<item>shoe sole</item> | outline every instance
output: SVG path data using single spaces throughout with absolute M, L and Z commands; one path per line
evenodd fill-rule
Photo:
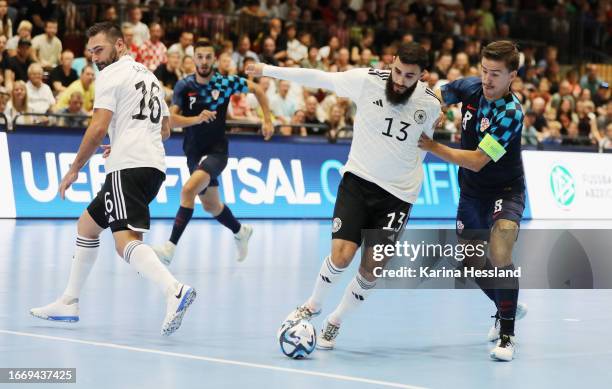
M 335 346 L 334 345 L 330 346 L 324 346 L 319 344 L 319 342 L 317 342 L 316 348 L 322 350 L 333 350 Z
M 30 314 L 34 317 L 44 320 L 60 322 L 73 323 L 80 321 L 78 316 L 48 316 L 38 315 L 31 311 L 30 310 Z
M 172 334 L 179 329 L 182 323 L 183 318 L 188 308 L 192 304 L 196 297 L 196 290 L 192 288 L 187 291 L 184 297 L 179 306 L 179 310 L 175 314 L 174 316 L 162 330 L 162 336 L 168 336 Z
M 246 241 L 247 251 L 243 257 L 241 259 L 240 257 L 238 258 L 237 259 L 238 262 L 243 262 L 246 258 L 248 255 L 248 244 L 251 237 L 253 233 L 253 229 L 251 228 L 248 235 L 245 239 Z

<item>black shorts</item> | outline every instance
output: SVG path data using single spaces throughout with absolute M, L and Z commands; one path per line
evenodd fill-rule
M 513 193 L 505 193 L 495 196 L 483 198 L 474 197 L 461 193 L 460 196 L 456 220 L 456 231 L 458 236 L 464 239 L 471 240 L 478 240 L 489 241 L 490 229 L 496 220 L 504 219 L 513 221 L 520 225 L 525 205 L 525 192 L 515 192 Z
M 361 245 L 362 239 L 361 229 L 370 229 L 394 231 L 398 233 L 403 229 L 410 215 L 412 204 L 401 200 L 380 187 L 351 173 L 347 172 L 343 176 L 339 186 L 334 210 L 332 228 L 332 239 L 341 239 L 351 241 Z
M 87 209 L 90 215 L 99 226 L 105 229 L 110 226 L 112 232 L 127 230 L 132 230 L 142 232 L 148 232 L 150 225 L 150 215 L 148 205 L 156 196 L 165 178 L 165 174 L 156 168 L 133 168 L 116 171 L 106 175 L 105 181 L 101 189 L 89 205 Z
M 218 177 L 226 167 L 229 155 L 220 153 L 212 153 L 208 154 L 187 156 L 187 162 L 190 174 L 199 169 L 204 171 L 210 175 L 211 179 L 208 187 L 219 187 Z M 201 195 L 206 192 L 206 188 L 200 192 Z

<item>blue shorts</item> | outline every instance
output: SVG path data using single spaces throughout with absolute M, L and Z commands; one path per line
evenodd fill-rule
M 456 232 L 459 237 L 468 240 L 478 240 L 489 241 L 490 230 L 496 220 L 500 219 L 504 219 L 513 221 L 520 225 L 525 205 L 525 192 L 515 192 L 513 193 L 505 193 L 490 197 L 480 198 L 471 196 L 461 193 L 460 196 L 456 220 Z
M 211 179 L 208 187 L 219 187 L 218 177 L 226 167 L 228 159 L 228 154 L 212 153 L 208 154 L 195 156 L 187 156 L 187 162 L 189 170 L 191 174 L 198 169 L 204 171 L 210 175 Z M 203 195 L 206 191 L 206 187 L 200 194 Z

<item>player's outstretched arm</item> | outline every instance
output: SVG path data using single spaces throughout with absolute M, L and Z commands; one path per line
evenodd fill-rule
M 245 70 L 246 74 L 252 74 L 255 76 L 263 76 L 286 80 L 311 88 L 316 88 L 330 90 L 335 92 L 334 77 L 337 77 L 343 73 L 332 73 L 314 69 L 279 67 L 263 64 L 249 64 Z
M 162 126 L 161 131 L 162 141 L 165 141 L 170 137 L 171 133 L 171 129 L 170 125 L 169 116 L 164 116 L 162 120 Z
M 475 172 L 479 171 L 492 160 L 485 152 L 480 149 L 472 150 L 464 150 L 452 148 L 437 142 L 433 140 L 424 133 L 422 133 L 418 142 L 418 146 L 422 149 L 432 153 L 444 160 Z
M 262 125 L 262 133 L 265 140 L 269 140 L 274 133 L 274 129 L 271 118 L 271 113 L 269 107 L 269 103 L 268 99 L 266 95 L 260 86 L 248 80 L 247 79 L 247 84 L 250 92 L 254 94 L 258 102 L 262 109 L 263 113 L 263 117 L 264 121 Z
M 81 169 L 89 160 L 101 144 L 106 135 L 112 118 L 113 112 L 106 109 L 99 108 L 94 110 L 93 116 L 91 122 L 86 131 L 74 161 L 71 165 L 69 170 L 63 178 L 59 188 L 60 197 L 64 200 L 65 192 L 78 177 L 78 173 Z

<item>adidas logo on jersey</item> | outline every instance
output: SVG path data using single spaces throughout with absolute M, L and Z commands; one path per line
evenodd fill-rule
M 108 223 L 111 223 L 115 221 L 115 220 L 111 214 L 108 219 Z
M 375 101 L 372 103 L 380 107 L 383 107 L 383 104 L 382 99 L 380 99 Z

